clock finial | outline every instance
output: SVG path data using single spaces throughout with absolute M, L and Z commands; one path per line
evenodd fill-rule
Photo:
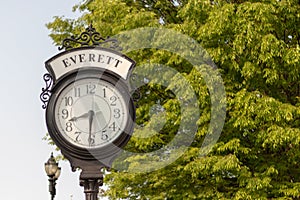
M 117 39 L 111 38 L 109 36 L 106 38 L 102 37 L 100 33 L 96 31 L 96 30 L 91 23 L 85 30 L 85 31 L 81 33 L 78 37 L 74 36 L 74 35 L 69 38 L 64 39 L 62 43 L 62 46 L 58 47 L 59 50 L 64 50 L 62 49 L 68 50 L 79 47 L 86 46 L 90 46 L 94 47 L 101 46 L 101 47 L 105 44 L 110 44 L 108 48 L 120 51 L 123 49 L 119 46 L 119 43 Z

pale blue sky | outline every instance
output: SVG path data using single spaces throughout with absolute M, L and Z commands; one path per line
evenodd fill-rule
M 1 155 L 0 176 L 0 200 L 18 200 L 22 199 L 31 200 L 45 200 L 50 199 L 48 191 L 48 181 L 44 169 L 44 164 L 49 157 L 54 148 L 48 145 L 42 138 L 47 131 L 45 126 L 44 113 L 39 97 L 42 87 L 44 87 L 43 75 L 46 71 L 43 62 L 58 52 L 57 47 L 53 46 L 51 39 L 48 36 L 49 32 L 45 26 L 46 23 L 52 20 L 53 16 L 57 16 L 75 17 L 71 10 L 73 5 L 80 1 L 44 0 L 8 0 L 1 3 L 0 22 L 1 27 L 0 32 L 0 95 L 0 123 L 1 127 L 0 139 L 1 143 L 0 148 Z M 57 184 L 57 194 L 55 200 L 69 200 L 71 195 L 73 195 L 73 200 L 84 200 L 83 190 L 79 186 L 78 173 L 72 173 L 68 162 L 61 162 L 62 172 Z

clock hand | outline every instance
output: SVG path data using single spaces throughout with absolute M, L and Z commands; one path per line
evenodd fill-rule
M 103 123 L 101 120 L 100 121 L 98 115 L 99 117 L 99 113 L 103 114 L 102 113 L 101 111 L 96 111 L 95 114 L 95 130 L 98 130 L 96 132 L 102 129 L 104 127 L 101 126 Z
M 89 117 L 89 112 L 87 113 L 85 113 L 77 117 L 74 117 L 69 120 L 70 121 L 76 121 L 81 118 L 85 118 Z
M 95 114 L 93 110 L 91 110 L 88 112 L 89 120 L 89 134 L 88 141 L 90 146 L 93 142 L 94 144 L 94 141 L 91 136 L 92 131 L 92 127 L 93 119 Z
M 102 130 L 105 126 L 107 123 L 103 114 L 103 113 L 96 102 L 93 101 L 92 104 L 93 110 L 96 118 L 95 121 L 96 119 L 96 124 L 94 124 L 98 127 L 94 129 L 98 130 Z
M 97 123 L 98 121 L 98 124 L 106 125 L 106 121 L 102 111 L 100 110 L 99 110 L 95 112 Z M 104 128 L 103 126 L 102 128 Z
M 102 112 L 99 107 L 97 103 L 94 101 L 92 103 L 92 109 L 95 113 L 96 119 L 96 124 L 94 124 L 98 127 L 94 129 L 98 130 L 104 128 L 100 126 L 102 125 L 100 124 L 106 124 L 101 121 L 103 120 L 99 120 L 99 118 L 97 117 L 99 113 L 103 116 Z

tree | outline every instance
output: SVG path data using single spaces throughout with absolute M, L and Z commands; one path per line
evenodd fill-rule
M 196 135 L 188 150 L 174 162 L 159 170 L 142 173 L 131 173 L 115 170 L 105 177 L 110 189 L 105 193 L 112 199 L 266 199 L 300 199 L 300 193 L 300 118 L 300 68 L 299 63 L 300 51 L 300 2 L 295 0 L 285 0 L 281 1 L 271 0 L 265 1 L 185 0 L 179 1 L 155 0 L 93 0 L 73 7 L 83 12 L 81 17 L 75 20 L 58 17 L 46 26 L 52 31 L 50 35 L 58 46 L 67 35 L 80 33 L 84 27 L 91 23 L 105 36 L 120 34 L 125 31 L 142 27 L 162 27 L 177 31 L 190 37 L 201 44 L 209 53 L 222 76 L 226 90 L 226 120 L 220 138 L 207 155 L 199 157 L 201 146 L 207 132 L 211 116 L 211 101 L 209 88 L 203 78 L 203 72 L 199 72 L 193 65 L 181 56 L 164 50 L 152 49 L 135 50 L 127 54 L 140 64 L 146 66 L 144 74 L 158 67 L 154 63 L 161 63 L 178 71 L 191 85 L 197 97 L 197 107 L 201 112 L 197 124 Z M 126 149 L 135 152 L 152 152 L 168 144 L 178 133 L 178 123 L 181 119 L 180 104 L 171 89 L 150 83 L 140 88 L 143 97 L 138 101 L 137 116 L 137 125 L 148 127 L 159 126 L 160 132 L 144 139 L 133 137 Z M 134 155 L 122 162 L 127 169 L 145 167 L 142 156 Z M 151 129 L 136 129 L 134 134 L 141 135 L 151 134 Z M 165 75 L 173 80 L 177 80 L 168 70 Z M 164 109 L 166 114 L 163 118 L 156 109 Z M 176 38 L 163 38 L 176 44 Z M 147 158 L 149 163 L 162 157 Z M 160 126 L 161 119 L 165 119 L 163 127 Z M 183 85 L 178 78 L 177 86 Z M 141 77 L 141 81 L 148 81 Z

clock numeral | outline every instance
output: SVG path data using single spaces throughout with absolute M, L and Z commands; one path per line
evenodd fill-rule
M 75 139 L 77 141 L 75 142 L 80 142 L 80 139 L 79 138 L 82 132 L 76 132 L 73 134 L 77 135 Z
M 87 94 L 95 94 L 96 85 L 94 84 L 89 84 L 87 85 L 86 86 L 87 90 Z
M 102 132 L 101 139 L 104 140 L 108 140 L 108 133 L 107 135 L 106 130 L 103 130 Z
M 118 118 L 116 119 L 120 118 L 121 115 L 120 110 L 121 109 L 115 108 L 114 111 L 114 118 Z
M 114 121 L 109 127 L 111 130 L 116 131 L 117 127 Z
M 71 122 L 67 122 L 66 125 L 66 129 L 65 129 L 67 132 L 71 132 L 73 130 L 72 125 L 72 123 Z
M 79 87 L 75 87 L 74 90 L 74 96 L 76 97 L 80 97 L 81 95 L 81 91 Z
M 92 136 L 88 138 L 88 141 L 90 146 L 95 144 L 95 137 L 94 139 L 95 135 L 90 135 Z
M 73 104 L 73 99 L 70 95 L 69 97 L 65 97 L 65 106 L 72 106 Z
M 116 106 L 117 97 L 115 96 L 111 96 L 110 99 L 111 100 L 111 104 L 109 105 L 113 106 Z
M 67 109 L 63 109 L 62 112 L 62 117 L 63 119 L 67 119 L 69 117 L 69 113 Z

